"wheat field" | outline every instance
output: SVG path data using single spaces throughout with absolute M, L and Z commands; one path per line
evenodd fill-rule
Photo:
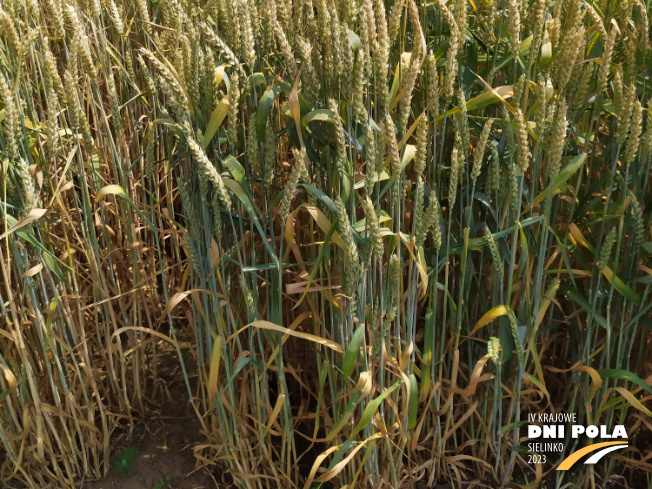
M 73 488 L 83 479 L 99 479 L 110 470 L 115 436 L 130 431 L 157 404 L 167 402 L 157 375 L 161 350 L 172 348 L 182 368 L 189 404 L 201 422 L 202 443 L 194 448 L 197 466 L 218 470 L 226 488 L 362 488 L 455 487 L 584 488 L 651 487 L 652 481 L 652 191 L 652 87 L 648 0 L 0 0 L 0 482 L 8 487 Z M 566 472 L 555 470 L 565 453 L 548 454 L 546 464 L 528 463 L 527 413 L 574 412 L 584 424 L 625 425 L 630 446 L 597 464 Z M 192 355 L 183 360 L 181 338 L 190 343 Z M 566 455 L 583 443 L 567 438 Z

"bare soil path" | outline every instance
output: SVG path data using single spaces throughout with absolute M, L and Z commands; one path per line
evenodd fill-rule
M 188 401 L 188 395 L 178 359 L 172 350 L 161 355 L 159 365 L 159 382 L 165 398 L 159 407 L 152 409 L 146 419 L 139 421 L 132 436 L 120 435 L 112 443 L 111 467 L 108 476 L 101 480 L 82 482 L 79 489 L 214 489 L 218 487 L 216 480 L 207 470 L 201 469 L 197 470 L 193 450 L 194 446 L 205 441 L 200 431 L 201 425 Z M 185 365 L 189 366 L 195 363 L 188 358 Z M 188 356 L 188 350 L 184 350 L 184 357 Z

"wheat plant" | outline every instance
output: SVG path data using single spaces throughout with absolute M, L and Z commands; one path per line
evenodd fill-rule
M 242 488 L 409 487 L 447 482 L 454 487 L 647 487 L 652 481 L 649 434 L 652 424 L 651 178 L 652 136 L 648 3 L 638 0 L 395 0 L 0 0 L 0 479 L 3 484 L 71 488 L 82 479 L 102 477 L 110 468 L 112 440 L 166 397 L 157 372 L 161 344 L 170 344 L 181 362 L 190 402 L 202 423 L 203 443 L 194 448 L 198 464 L 218 471 L 224 483 Z M 549 455 L 547 464 L 529 465 L 524 429 L 528 413 L 570 411 L 587 424 L 625 424 L 630 446 L 599 464 L 571 472 L 554 471 L 565 453 Z M 180 336 L 192 339 L 192 361 L 182 361 Z M 578 440 L 567 439 L 567 453 L 578 448 Z

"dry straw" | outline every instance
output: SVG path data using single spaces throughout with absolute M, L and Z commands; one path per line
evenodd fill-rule
M 536 470 L 519 454 L 519 427 L 529 413 L 572 411 L 580 418 L 625 423 L 632 456 L 617 457 L 588 471 L 557 472 L 557 486 L 596 487 L 621 477 L 637 488 L 651 485 L 650 448 L 638 427 L 647 416 L 645 379 L 649 379 L 650 227 L 649 199 L 652 132 L 647 64 L 649 13 L 645 1 L 463 1 L 301 0 L 27 1 L 5 1 L 0 10 L 0 316 L 7 319 L 0 326 L 0 482 L 11 487 L 68 487 L 112 471 L 113 452 L 138 422 L 170 400 L 161 389 L 161 362 L 183 373 L 184 395 L 203 426 L 193 445 L 198 464 L 241 488 L 380 487 L 449 486 L 544 487 L 560 458 L 552 455 Z

